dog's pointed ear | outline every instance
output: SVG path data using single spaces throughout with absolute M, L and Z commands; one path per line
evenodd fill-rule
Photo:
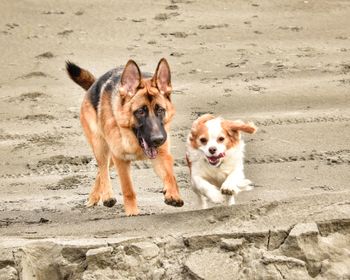
M 170 96 L 172 90 L 171 83 L 171 74 L 169 65 L 166 59 L 162 58 L 159 62 L 154 75 L 153 79 L 157 87 L 161 94 L 163 94 L 168 97 Z
M 126 65 L 121 76 L 120 83 L 120 88 L 119 90 L 122 97 L 130 96 L 130 97 L 134 95 L 141 82 L 141 73 L 139 68 L 137 64 L 133 60 L 129 60 Z
M 255 133 L 257 131 L 257 127 L 252 122 L 246 123 L 240 120 L 232 121 L 228 120 L 224 120 L 222 124 L 223 126 L 228 132 L 233 134 L 240 131 L 251 134 Z

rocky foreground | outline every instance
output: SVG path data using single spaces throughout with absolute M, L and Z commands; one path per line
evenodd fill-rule
M 69 236 L 50 238 L 34 239 L 11 237 L 3 238 L 1 242 L 0 267 L 0 279 L 50 279 L 54 280 L 67 279 L 191 279 L 350 279 L 350 220 L 349 201 L 345 201 L 349 193 L 329 195 L 327 205 L 317 204 L 317 196 L 311 204 L 309 198 L 286 201 L 280 204 L 276 203 L 243 205 L 229 208 L 214 208 L 209 210 L 160 215 L 156 224 L 152 224 L 154 217 L 150 216 L 130 218 L 128 223 L 123 223 L 129 218 L 121 218 L 117 223 L 99 224 L 94 237 Z M 301 214 L 304 207 L 310 208 L 309 214 Z M 144 230 L 135 232 L 135 226 Z M 89 232 L 89 225 L 85 223 L 86 231 Z M 151 231 L 159 233 L 151 235 Z

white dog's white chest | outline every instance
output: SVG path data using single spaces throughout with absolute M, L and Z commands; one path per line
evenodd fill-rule
M 221 185 L 232 171 L 232 167 L 231 169 L 225 168 L 224 163 L 221 166 L 217 167 L 212 166 L 204 159 L 201 160 L 195 164 L 194 169 L 196 169 L 194 172 L 203 178 L 207 180 L 218 187 L 222 186 Z

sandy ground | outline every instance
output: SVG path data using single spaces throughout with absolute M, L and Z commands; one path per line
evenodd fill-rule
M 298 213 L 307 220 L 311 218 L 322 220 L 323 212 L 332 211 L 347 216 L 349 212 L 350 192 L 349 184 L 350 146 L 350 32 L 350 3 L 344 0 L 302 1 L 117 1 L 0 1 L 0 36 L 1 67 L 0 88 L 0 235 L 34 238 L 38 237 L 107 235 L 168 234 L 172 231 L 187 232 L 215 227 L 215 223 L 200 222 L 201 217 L 211 215 L 208 211 L 182 212 L 196 210 L 194 196 L 190 190 L 189 173 L 184 163 L 185 139 L 192 121 L 200 114 L 210 112 L 227 118 L 254 121 L 260 129 L 256 135 L 246 137 L 246 176 L 256 184 L 255 190 L 237 195 L 237 213 L 245 212 L 244 221 L 251 219 L 250 230 L 256 227 L 260 205 L 273 205 L 278 223 L 288 223 Z M 100 206 L 87 209 L 84 204 L 96 174 L 96 166 L 82 132 L 78 116 L 84 91 L 69 80 L 64 70 L 65 60 L 73 61 L 98 76 L 114 67 L 124 65 L 129 58 L 136 60 L 143 71 L 153 72 L 160 57 L 167 57 L 172 70 L 173 98 L 177 111 L 172 127 L 172 152 L 175 158 L 175 171 L 185 203 L 183 208 L 173 208 L 164 204 L 160 180 L 154 175 L 149 163 L 138 162 L 133 165 L 133 176 L 143 217 L 129 218 L 124 216 L 117 174 L 112 173 L 113 184 L 118 200 L 117 205 L 110 209 Z M 300 201 L 294 212 L 288 211 L 287 201 Z M 224 208 L 216 208 L 220 211 L 227 212 Z

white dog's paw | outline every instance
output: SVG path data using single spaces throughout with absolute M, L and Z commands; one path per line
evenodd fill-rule
M 238 194 L 241 190 L 238 186 L 233 184 L 234 185 L 229 185 L 223 184 L 221 188 L 221 193 L 225 195 L 231 195 Z
M 207 193 L 207 195 L 208 199 L 212 202 L 216 204 L 220 204 L 224 202 L 224 198 L 222 194 L 219 190 L 215 189 L 211 190 Z

